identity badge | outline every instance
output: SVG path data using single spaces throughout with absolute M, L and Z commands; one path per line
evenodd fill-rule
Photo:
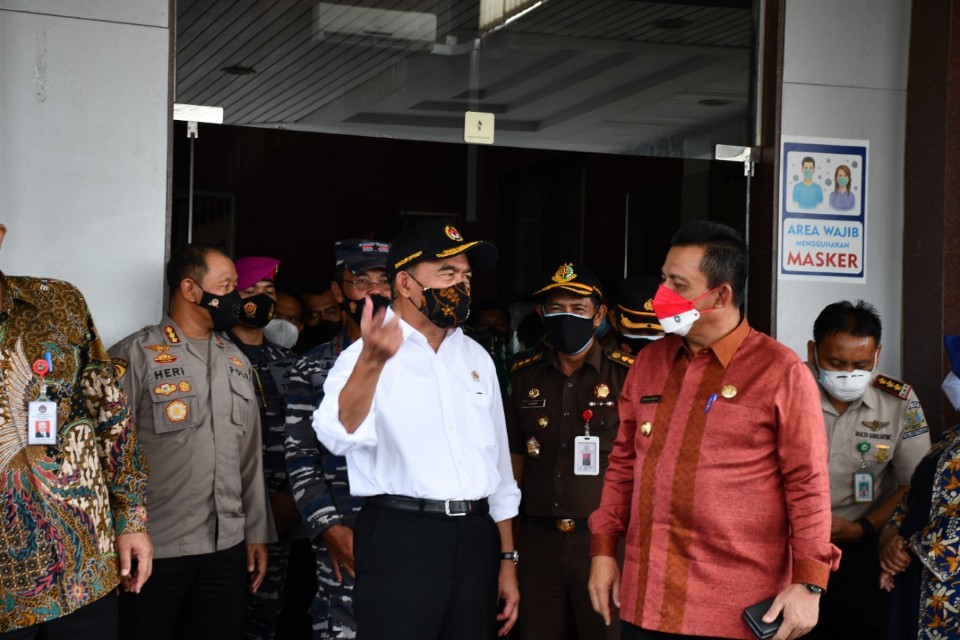
M 49 445 L 57 443 L 57 406 L 54 401 L 37 401 L 29 402 L 28 413 L 28 444 L 35 445 Z
M 874 500 L 874 480 L 873 476 L 870 472 L 862 471 L 854 474 L 854 501 L 857 503 L 872 503 Z
M 575 439 L 574 456 L 574 471 L 575 475 L 599 475 L 599 438 L 595 436 L 577 436 Z

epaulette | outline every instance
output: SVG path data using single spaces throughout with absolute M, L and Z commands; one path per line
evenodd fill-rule
M 611 360 L 628 368 L 634 364 L 635 358 L 634 356 L 628 354 L 618 350 L 613 350 L 607 357 Z
M 539 352 L 532 355 L 514 361 L 510 368 L 510 373 L 513 373 L 523 368 L 541 360 L 543 356 L 542 352 Z
M 881 390 L 897 397 L 902 400 L 906 400 L 912 388 L 910 385 L 898 380 L 882 375 L 877 375 L 873 382 L 874 386 Z

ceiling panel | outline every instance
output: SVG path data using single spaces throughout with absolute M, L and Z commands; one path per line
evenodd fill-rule
M 358 0 L 349 4 L 331 2 L 346 21 L 334 30 L 318 28 L 318 3 L 295 0 L 177 0 L 176 102 L 223 107 L 226 124 L 462 142 L 462 112 L 469 109 L 496 113 L 497 144 L 629 153 L 642 149 L 668 148 L 678 155 L 702 153 L 702 141 L 713 126 L 728 136 L 730 120 L 748 122 L 753 16 L 748 1 L 644 2 L 628 0 L 550 0 L 483 37 L 477 31 L 479 8 L 477 0 Z M 420 14 L 435 15 L 437 29 L 424 40 L 403 39 L 397 35 Z M 685 131 L 698 138 L 698 150 L 682 148 Z M 394 16 L 388 27 L 383 27 L 383 16 Z M 746 141 L 723 139 L 716 142 L 738 143 Z

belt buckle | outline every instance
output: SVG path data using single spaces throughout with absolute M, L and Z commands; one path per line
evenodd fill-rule
M 556 522 L 556 528 L 558 532 L 565 533 L 573 533 L 576 529 L 576 522 L 572 519 L 558 519 Z
M 444 503 L 445 515 L 453 517 L 463 516 L 467 515 L 467 511 L 466 506 L 462 512 L 451 512 L 450 503 L 457 503 L 461 502 L 466 504 L 466 500 L 445 500 Z

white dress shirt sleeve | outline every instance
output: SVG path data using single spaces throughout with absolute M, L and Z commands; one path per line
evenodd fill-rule
M 375 394 L 369 412 L 358 427 L 353 433 L 349 433 L 339 418 L 340 394 L 356 365 L 362 346 L 362 340 L 358 340 L 339 355 L 324 384 L 324 396 L 319 407 L 313 414 L 313 427 L 319 440 L 332 454 L 342 456 L 359 449 L 376 447 L 378 441 L 375 426 L 376 402 Z
M 491 413 L 491 417 L 496 433 L 498 445 L 498 453 L 497 466 L 500 477 L 500 481 L 494 493 L 489 498 L 490 514 L 495 523 L 515 517 L 518 513 L 521 494 L 514 477 L 511 463 L 503 403 L 499 385 L 496 382 L 493 386 L 494 401 Z M 496 381 L 496 373 L 495 368 L 490 366 L 494 381 Z

